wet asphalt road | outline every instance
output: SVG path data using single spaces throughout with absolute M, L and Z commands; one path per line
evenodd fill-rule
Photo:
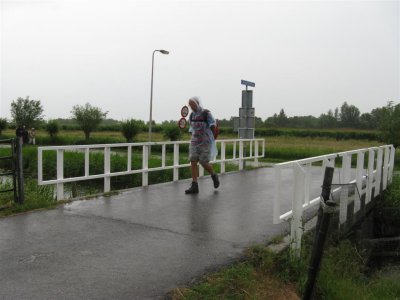
M 196 195 L 184 195 L 190 181 L 182 181 L 129 190 L 113 196 L 73 202 L 53 210 L 33 212 L 0 219 L 0 299 L 162 299 L 170 289 L 190 283 L 195 278 L 229 263 L 238 258 L 246 247 L 252 244 L 264 242 L 287 229 L 288 224 L 272 225 L 273 183 L 273 168 L 263 168 L 257 170 L 237 172 L 220 176 L 221 188 L 214 190 L 210 176 L 199 179 L 200 193 Z M 282 210 L 288 209 L 290 203 L 289 196 L 292 192 L 290 187 L 291 173 L 281 174 L 290 186 L 284 190 Z M 320 195 L 320 183 L 317 176 L 311 194 Z

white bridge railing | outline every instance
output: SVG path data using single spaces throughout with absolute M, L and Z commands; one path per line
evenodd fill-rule
M 292 248 L 297 254 L 300 249 L 303 226 L 302 222 L 305 210 L 320 203 L 320 196 L 322 183 L 326 166 L 335 167 L 335 159 L 341 159 L 341 166 L 339 170 L 339 182 L 334 183 L 355 185 L 358 191 L 354 193 L 349 193 L 349 190 L 341 187 L 332 190 L 332 193 L 339 193 L 340 201 L 340 215 L 339 213 L 340 224 L 343 224 L 347 219 L 348 202 L 354 201 L 354 213 L 360 210 L 360 199 L 365 193 L 365 205 L 382 192 L 392 180 L 395 152 L 395 148 L 391 145 L 382 146 L 343 152 L 320 156 L 277 164 L 274 166 L 275 172 L 275 186 L 273 217 L 275 225 L 291 218 L 291 232 Z M 292 193 L 291 198 L 292 198 L 291 209 L 283 213 L 281 211 L 281 201 L 283 192 L 287 193 L 290 189 Z M 283 172 L 290 172 L 294 180 L 290 180 L 286 181 Z M 356 158 L 356 167 L 352 168 L 352 157 Z M 366 152 L 368 155 L 368 161 L 366 167 L 364 160 Z M 317 186 L 319 191 L 309 192 Z
M 38 147 L 38 185 L 56 185 L 57 189 L 57 200 L 64 199 L 64 183 L 74 182 L 93 179 L 104 178 L 104 192 L 109 192 L 111 188 L 111 177 L 142 173 L 142 186 L 148 186 L 148 174 L 150 172 L 173 169 L 173 181 L 179 181 L 179 168 L 189 167 L 190 163 L 181 164 L 179 146 L 185 144 L 189 145 L 191 141 L 178 141 L 176 142 L 155 142 L 87 145 L 54 146 Z M 265 139 L 227 139 L 225 140 L 217 140 L 217 145 L 220 144 L 218 156 L 216 160 L 211 163 L 220 163 L 220 172 L 225 174 L 225 164 L 231 162 L 237 162 L 239 171 L 243 169 L 245 160 L 253 159 L 257 167 L 259 158 L 265 157 Z M 66 178 L 64 175 L 64 153 L 68 151 L 84 153 L 84 171 L 83 176 Z M 43 180 L 43 151 L 56 151 L 56 179 Z M 111 172 L 111 156 L 112 150 L 117 148 L 122 149 L 126 148 L 127 164 L 126 170 L 117 172 Z M 89 171 L 90 151 L 104 151 L 104 173 L 91 175 Z M 149 154 L 151 146 L 161 146 L 161 166 L 157 167 L 149 167 Z M 142 158 L 142 164 L 140 169 L 132 169 L 133 149 L 139 148 Z M 167 145 L 173 145 L 173 165 L 166 165 L 166 149 Z M 231 145 L 233 149 L 231 155 L 227 155 L 227 145 Z M 204 175 L 204 170 L 200 165 L 199 172 L 200 177 Z

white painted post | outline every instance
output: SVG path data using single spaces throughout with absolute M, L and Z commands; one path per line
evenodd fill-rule
M 388 146 L 385 146 L 384 158 L 383 169 L 383 181 L 382 186 L 383 190 L 386 190 L 388 181 L 389 162 L 389 160 L 390 150 Z
M 335 168 L 335 157 L 329 158 L 325 156 L 322 160 L 322 173 L 320 177 L 322 179 L 321 181 L 321 185 L 323 184 L 323 180 L 325 175 L 325 171 L 326 167 L 330 167 Z
M 243 141 L 239 141 L 239 170 L 243 170 L 244 165 L 243 160 Z
M 307 163 L 304 170 L 305 170 L 305 175 L 304 192 L 304 205 L 305 203 L 308 207 L 310 200 L 310 183 L 311 167 L 311 163 Z
M 86 177 L 89 176 L 89 156 L 90 158 L 89 153 L 89 147 L 87 148 L 85 148 L 85 175 Z
M 57 152 L 57 180 L 62 180 L 63 178 L 63 169 L 64 167 L 63 162 L 63 158 L 64 150 L 62 149 L 58 149 Z M 64 199 L 64 184 L 62 183 L 57 183 L 57 200 L 61 200 Z
M 360 198 L 362 194 L 363 190 L 362 189 L 363 176 L 364 164 L 364 152 L 360 150 L 357 154 L 357 160 L 356 179 L 356 184 L 358 192 L 358 194 L 356 190 L 354 196 L 354 212 L 355 214 L 359 210 L 361 205 Z
M 253 140 L 249 142 L 250 146 L 250 150 L 249 155 L 250 159 L 253 155 Z
M 110 192 L 110 175 L 109 177 L 110 171 L 110 147 L 105 147 L 104 150 L 104 193 Z
M 143 145 L 142 158 L 142 186 L 148 186 L 148 166 L 149 150 L 149 146 L 147 145 Z
M 382 165 L 383 155 L 383 151 L 381 147 L 378 148 L 377 163 L 376 177 L 375 184 L 375 190 L 374 197 L 381 193 L 381 187 L 380 187 L 382 179 L 381 180 L 382 172 Z
M 162 167 L 165 167 L 166 155 L 166 144 L 163 144 L 162 147 Z
M 392 183 L 393 175 L 394 165 L 395 153 L 396 149 L 391 145 L 390 147 L 391 149 L 390 154 L 391 152 L 390 157 L 390 169 L 388 177 L 389 177 L 389 182 Z
M 40 148 L 38 148 L 38 185 L 42 185 L 41 184 L 43 180 L 43 166 L 42 149 Z
M 255 167 L 258 167 L 259 165 L 258 157 L 259 153 L 259 144 L 258 140 L 255 140 L 255 160 L 254 158 Z
M 266 156 L 265 155 L 265 139 L 263 139 L 262 144 L 263 144 L 262 149 L 262 157 Z
M 278 166 L 274 166 L 274 196 L 273 215 L 273 224 L 279 224 L 280 222 L 280 209 L 281 189 L 281 170 Z
M 224 141 L 221 141 L 221 163 L 220 172 L 221 174 L 225 173 L 225 166 L 226 162 L 225 164 L 226 154 L 226 145 Z
M 127 171 L 131 171 L 132 161 L 132 146 L 128 146 L 127 153 Z
M 340 221 L 340 224 L 342 224 L 347 220 L 348 192 L 348 188 L 346 187 L 342 187 L 340 194 L 340 213 L 339 217 Z M 351 155 L 348 154 L 344 154 L 342 158 L 342 167 L 341 169 L 342 173 L 341 178 L 342 176 L 342 184 L 348 184 L 350 181 L 351 158 Z
M 174 144 L 174 157 L 173 161 L 174 165 L 173 172 L 173 181 L 178 181 L 179 179 L 179 144 Z
M 303 231 L 302 218 L 304 197 L 305 175 L 300 165 L 296 164 L 294 167 L 294 195 L 292 205 L 292 211 L 293 213 L 291 223 L 291 248 L 292 252 L 296 257 L 300 257 L 301 244 L 301 240 Z
M 322 177 L 321 185 L 322 185 L 325 172 L 326 167 L 329 162 L 327 157 L 323 157 L 322 162 L 322 173 L 321 177 Z
M 368 154 L 368 173 L 366 189 L 366 195 L 365 202 L 366 204 L 370 202 L 372 198 L 372 190 L 373 186 L 374 174 L 373 172 L 374 170 L 375 152 L 373 148 L 370 148 Z

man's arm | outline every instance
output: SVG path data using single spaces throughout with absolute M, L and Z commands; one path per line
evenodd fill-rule
M 210 128 L 213 134 L 215 140 L 216 138 L 215 125 L 211 125 Z

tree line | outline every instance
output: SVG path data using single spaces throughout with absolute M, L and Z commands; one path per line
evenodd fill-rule
M 359 109 L 355 106 L 344 102 L 340 108 L 329 109 L 327 113 L 321 114 L 318 118 L 313 116 L 301 116 L 287 117 L 283 109 L 277 114 L 275 114 L 265 120 L 265 124 L 279 127 L 302 128 L 322 128 L 326 129 L 341 128 L 375 129 L 379 126 L 385 114 L 387 107 L 375 108 L 369 113 L 365 113 L 361 114 Z M 392 101 L 390 105 L 394 105 Z
M 386 106 L 373 109 L 370 113 L 365 113 L 361 114 L 359 109 L 355 106 L 344 102 L 341 106 L 334 109 L 330 109 L 318 117 L 312 116 L 298 116 L 288 117 L 283 108 L 272 116 L 263 120 L 259 117 L 255 117 L 255 128 L 293 128 L 316 129 L 337 129 L 344 128 L 381 130 L 383 141 L 397 145 L 400 145 L 400 104 L 389 101 Z M 9 125 L 16 127 L 42 127 L 48 132 L 51 137 L 55 137 L 60 129 L 60 125 L 67 127 L 75 126 L 83 131 L 85 135 L 85 139 L 89 140 L 91 133 L 99 128 L 100 124 L 109 124 L 109 127 L 116 128 L 121 132 L 128 142 L 132 141 L 138 133 L 144 130 L 148 124 L 141 120 L 129 119 L 124 121 L 108 120 L 106 118 L 108 112 L 93 106 L 89 103 L 73 106 L 71 110 L 71 118 L 66 120 L 53 120 L 43 121 L 43 110 L 40 100 L 32 100 L 28 97 L 24 98 L 19 97 L 11 103 L 11 113 L 12 121 L 11 125 L 5 118 L 0 118 L 0 132 Z M 181 134 L 176 121 L 164 121 L 161 125 L 164 135 L 172 140 L 180 139 Z M 219 123 L 221 127 L 229 128 L 233 128 L 233 117 L 229 120 L 220 118 Z M 152 125 L 157 125 L 154 121 Z
M 4 129 L 8 127 L 15 128 L 22 128 L 26 130 L 33 128 L 44 128 L 52 139 L 56 139 L 58 133 L 60 129 L 60 122 L 54 119 L 45 121 L 43 114 L 44 110 L 40 100 L 30 100 L 29 96 L 25 98 L 19 97 L 11 103 L 11 111 L 12 123 L 10 123 L 4 118 L 0 118 L 0 136 Z M 85 136 L 85 140 L 89 141 L 91 133 L 97 130 L 102 122 L 106 121 L 107 112 L 98 107 L 92 106 L 89 102 L 84 105 L 76 105 L 71 108 L 71 117 L 70 121 L 77 125 L 79 129 L 83 131 Z M 146 126 L 145 122 L 141 120 L 130 119 L 120 122 L 116 121 L 111 123 L 117 124 L 119 130 L 128 142 L 132 142 L 138 133 L 142 131 Z M 166 137 L 172 140 L 177 140 L 181 137 L 181 132 L 176 123 L 166 122 L 163 127 L 163 132 Z M 62 120 L 68 122 L 69 120 Z
M 277 113 L 263 120 L 257 116 L 255 119 L 255 128 L 291 128 L 314 129 L 336 129 L 341 128 L 364 129 L 373 130 L 377 129 L 386 115 L 389 104 L 394 107 L 394 102 L 389 102 L 387 106 L 373 109 L 370 113 L 365 113 L 361 114 L 359 109 L 355 106 L 344 102 L 340 108 L 331 109 L 317 117 L 311 115 L 305 116 L 287 116 L 283 108 Z M 229 120 L 223 118 L 220 122 L 222 127 L 233 127 L 233 117 Z

